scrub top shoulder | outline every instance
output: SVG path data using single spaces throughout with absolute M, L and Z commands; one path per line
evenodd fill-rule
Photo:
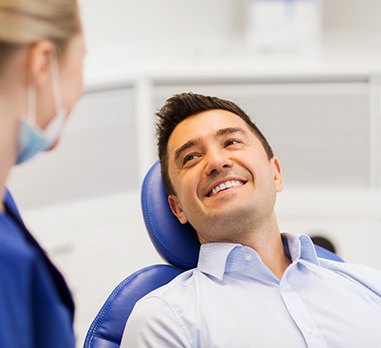
M 43 250 L 25 227 L 15 204 L 8 190 L 4 197 L 5 212 L 0 213 L 0 306 L 1 310 L 0 317 L 0 347 L 45 348 L 49 347 L 69 348 L 75 346 L 72 324 L 74 311 L 74 307 L 70 292 L 62 276 L 48 258 Z

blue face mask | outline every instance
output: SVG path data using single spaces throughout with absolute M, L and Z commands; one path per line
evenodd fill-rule
M 65 123 L 66 114 L 62 107 L 58 68 L 55 58 L 53 58 L 51 65 L 52 84 L 54 101 L 57 113 L 44 130 L 41 130 L 36 123 L 36 90 L 34 86 L 30 85 L 28 89 L 28 112 L 29 116 L 21 118 L 19 128 L 18 151 L 16 162 L 16 164 L 24 163 L 25 162 L 40 152 L 48 150 L 58 139 Z

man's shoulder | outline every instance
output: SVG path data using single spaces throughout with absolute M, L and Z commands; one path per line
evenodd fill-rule
M 197 285 L 199 281 L 199 271 L 195 268 L 181 273 L 168 283 L 152 291 L 140 299 L 137 303 L 140 308 L 160 305 L 164 306 L 175 307 L 180 309 L 185 303 L 188 307 L 197 296 L 196 291 Z
M 181 347 L 194 346 L 188 342 L 192 341 L 188 328 L 184 321 L 186 315 L 188 324 L 190 318 L 194 318 L 193 302 L 190 296 L 194 291 L 196 268 L 182 273 L 168 283 L 154 290 L 139 300 L 135 305 L 132 312 L 127 321 L 121 345 L 121 347 L 154 346 L 172 347 L 175 341 Z
M 184 288 L 192 287 L 196 279 L 195 275 L 198 273 L 197 268 L 185 271 L 177 276 L 166 284 L 154 290 L 141 299 L 146 299 L 152 297 L 158 297 L 167 298 L 173 296 L 179 292 L 183 292 Z
M 364 265 L 339 262 L 330 260 L 323 259 L 319 259 L 320 266 L 324 268 L 348 278 L 357 283 L 367 288 L 381 297 L 381 270 Z
M 348 271 L 362 273 L 372 273 L 376 274 L 381 275 L 381 270 L 366 265 L 360 264 L 350 263 L 331 260 L 323 258 L 319 258 L 319 262 L 322 267 L 336 271 L 340 272 L 348 270 Z
M 361 264 L 355 263 L 337 261 L 319 257 L 319 262 L 322 267 L 330 269 L 339 271 L 348 270 L 355 272 L 366 272 L 377 273 L 381 274 L 381 270 L 373 267 Z

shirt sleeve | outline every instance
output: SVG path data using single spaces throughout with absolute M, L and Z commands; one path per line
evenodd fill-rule
M 191 348 L 190 338 L 188 332 L 182 319 L 178 314 L 165 300 L 160 297 L 154 296 L 150 296 L 139 301 L 135 306 L 127 322 L 122 339 L 121 348 L 139 348 L 144 347 L 157 348 L 161 347 L 170 348 Z

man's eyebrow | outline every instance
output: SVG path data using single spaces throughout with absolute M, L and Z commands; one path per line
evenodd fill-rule
M 216 136 L 220 136 L 219 137 L 227 135 L 236 133 L 240 133 L 245 136 L 247 136 L 247 132 L 242 128 L 238 127 L 230 127 L 226 128 L 220 129 L 216 132 Z
M 183 152 L 187 150 L 192 147 L 199 145 L 200 143 L 199 139 L 191 139 L 181 146 L 175 151 L 174 160 L 175 158 L 175 163 L 178 163 L 178 161 L 180 158 Z
M 178 163 L 179 160 L 182 154 L 182 153 L 191 148 L 200 144 L 200 139 L 191 139 L 185 143 L 176 150 L 174 155 L 175 163 Z M 227 135 L 236 133 L 240 133 L 244 136 L 247 136 L 247 132 L 242 128 L 238 127 L 228 127 L 226 128 L 220 129 L 215 133 L 217 137 L 221 137 Z

